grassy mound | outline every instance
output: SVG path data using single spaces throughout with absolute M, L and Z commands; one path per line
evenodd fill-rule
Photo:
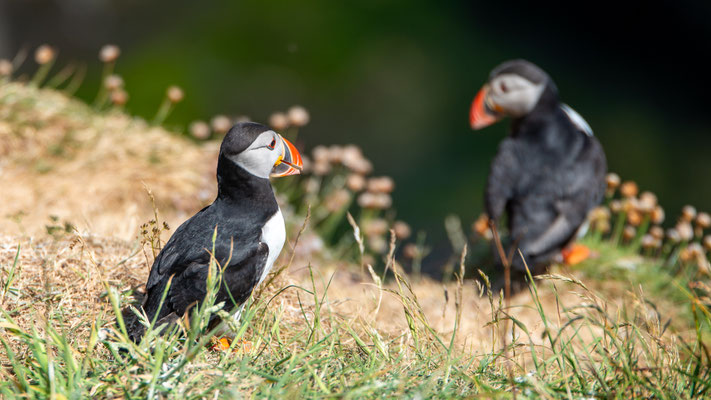
M 232 398 L 236 397 L 333 398 L 403 397 L 408 398 L 490 397 L 603 398 L 697 398 L 708 395 L 711 382 L 707 344 L 710 316 L 704 299 L 688 288 L 692 276 L 669 266 L 666 259 L 640 257 L 633 245 L 621 246 L 591 235 L 586 241 L 599 255 L 574 269 L 554 268 L 549 276 L 534 280 L 528 290 L 505 302 L 476 280 L 463 280 L 465 265 L 456 263 L 456 278 L 446 284 L 405 274 L 391 247 L 385 258 L 387 276 L 309 243 L 319 232 L 312 219 L 287 213 L 293 232 L 273 274 L 251 297 L 239 325 L 230 327 L 236 337 L 229 350 L 219 350 L 205 324 L 210 313 L 219 309 L 209 299 L 173 332 L 160 337 L 151 329 L 142 343 L 135 345 L 126 338 L 119 313 L 142 287 L 163 233 L 163 219 L 174 225 L 214 197 L 215 143 L 196 144 L 115 110 L 100 113 L 55 91 L 11 83 L 0 85 L 0 149 L 3 189 L 0 195 L 0 262 L 0 363 L 0 392 L 4 398 Z M 143 185 L 150 187 L 161 215 L 156 216 Z M 142 239 L 134 239 L 147 219 L 151 220 Z M 219 277 L 219 268 L 214 267 L 213 287 Z

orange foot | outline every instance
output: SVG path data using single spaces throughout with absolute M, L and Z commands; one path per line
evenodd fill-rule
M 563 258 L 564 263 L 571 266 L 578 264 L 583 261 L 587 259 L 591 256 L 591 252 L 589 248 L 583 245 L 579 244 L 573 244 L 565 248 L 561 251 Z
M 218 338 L 213 336 L 212 340 L 212 346 L 209 348 L 214 351 L 225 352 L 229 350 L 232 344 L 230 339 L 226 337 L 222 337 Z M 240 340 L 237 345 L 234 346 L 233 352 L 241 353 L 245 353 L 251 351 L 252 347 L 252 343 L 245 340 Z

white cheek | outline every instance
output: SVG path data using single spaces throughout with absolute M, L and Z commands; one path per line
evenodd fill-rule
M 275 162 L 278 157 L 275 152 L 266 148 L 258 148 L 260 149 L 249 150 L 234 156 L 231 156 L 230 159 L 248 172 L 258 177 L 268 179 Z

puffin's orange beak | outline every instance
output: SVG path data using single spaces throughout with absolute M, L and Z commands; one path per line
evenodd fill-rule
M 300 174 L 303 168 L 303 164 L 301 156 L 299 152 L 293 144 L 280 135 L 279 136 L 282 141 L 282 153 L 275 164 L 271 173 L 271 177 L 280 177 Z
M 502 115 L 497 108 L 491 101 L 488 96 L 489 88 L 488 84 L 482 87 L 476 96 L 470 108 L 470 124 L 472 129 L 476 130 L 481 129 L 492 124 L 502 118 Z

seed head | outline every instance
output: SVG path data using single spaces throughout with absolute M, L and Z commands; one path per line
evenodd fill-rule
M 610 226 L 610 221 L 608 220 L 596 220 L 598 221 L 594 221 L 594 226 L 593 224 L 594 229 L 600 232 L 605 233 L 609 232 L 611 227 Z
M 623 209 L 623 205 L 621 201 L 619 200 L 612 200 L 610 203 L 610 210 L 614 213 L 620 213 Z
M 48 45 L 44 44 L 37 48 L 34 55 L 35 60 L 38 64 L 43 65 L 48 63 L 52 61 L 55 57 L 55 50 Z
M 368 244 L 369 248 L 375 252 L 380 254 L 384 253 L 387 249 L 388 245 L 386 240 L 381 236 L 372 236 L 368 238 Z
M 333 145 L 328 148 L 328 151 L 329 161 L 335 164 L 341 163 L 343 158 L 343 147 L 342 147 L 338 145 Z
M 315 147 L 312 151 L 312 156 L 314 160 L 314 162 L 318 163 L 319 162 L 323 162 L 328 163 L 329 161 L 329 157 L 328 150 L 325 146 L 321 145 Z
M 615 173 L 608 173 L 606 177 L 606 179 L 607 187 L 609 192 L 614 192 L 614 191 L 620 184 L 621 180 L 619 176 Z
M 696 225 L 704 229 L 711 227 L 711 215 L 705 212 L 699 212 L 696 217 Z
M 643 219 L 642 214 L 638 211 L 635 209 L 631 209 L 627 214 L 627 220 L 629 224 L 636 227 L 640 225 Z
M 652 210 L 651 217 L 651 221 L 656 224 L 660 224 L 664 222 L 665 217 L 665 213 L 663 208 L 659 205 L 658 205 Z
M 121 88 L 111 91 L 110 95 L 110 99 L 113 104 L 116 105 L 121 106 L 126 104 L 128 100 L 129 97 L 127 92 Z
M 177 103 L 183 100 L 184 96 L 184 92 L 183 91 L 180 87 L 176 86 L 170 86 L 167 90 L 166 94 L 169 101 L 173 103 Z
M 711 251 L 711 235 L 706 235 L 703 239 L 703 245 L 705 249 Z
M 394 189 L 394 182 L 391 177 L 384 176 L 382 177 L 376 177 L 368 179 L 367 184 L 367 188 L 370 192 L 377 193 L 391 193 Z
M 312 170 L 315 175 L 319 176 L 323 176 L 327 174 L 331 171 L 331 167 L 329 163 L 317 160 L 313 165 L 313 166 Z
M 368 220 L 363 224 L 363 232 L 366 237 L 378 236 L 382 235 L 386 233 L 388 229 L 388 225 L 385 220 L 380 218 Z
M 679 243 L 681 240 L 681 236 L 678 231 L 678 230 L 674 228 L 671 228 L 667 230 L 666 235 L 667 239 L 673 243 Z
M 638 192 L 638 187 L 636 183 L 632 181 L 625 181 L 620 187 L 620 191 L 623 196 L 627 198 L 631 198 L 636 196 Z
M 651 213 L 657 205 L 658 200 L 656 195 L 654 193 L 647 191 L 640 193 L 638 204 L 638 209 L 643 213 Z
M 656 248 L 660 246 L 659 242 L 656 238 L 649 234 L 647 234 L 642 237 L 641 244 L 643 248 L 647 249 Z
M 632 226 L 627 226 L 626 225 L 623 231 L 623 238 L 628 241 L 633 239 L 635 237 L 636 233 L 636 229 Z
M 298 106 L 292 106 L 288 111 L 288 119 L 291 124 L 297 127 L 305 126 L 309 122 L 310 118 L 308 111 L 304 107 Z
M 211 126 L 214 131 L 219 134 L 224 134 L 228 132 L 232 126 L 232 123 L 228 117 L 223 115 L 218 115 L 213 117 L 210 123 Z
M 104 81 L 104 85 L 107 90 L 112 91 L 119 89 L 123 87 L 124 83 L 123 79 L 118 75 L 113 74 L 108 76 L 107 76 Z
M 695 243 L 690 243 L 687 247 L 693 257 L 703 257 L 705 254 L 704 250 L 701 244 L 694 242 Z
M 596 207 L 590 212 L 589 217 L 590 215 L 590 220 L 595 221 L 606 220 L 610 218 L 610 211 L 607 207 L 603 206 L 600 206 Z
M 681 240 L 686 241 L 693 239 L 694 233 L 693 229 L 690 223 L 685 221 L 680 221 L 676 226 L 676 230 L 677 230 L 681 239 Z
M 664 239 L 664 231 L 662 227 L 656 225 L 651 227 L 649 232 L 651 236 L 660 241 Z
M 392 203 L 391 197 L 387 194 L 381 193 L 376 193 L 366 192 L 361 194 L 358 198 L 358 205 L 364 208 L 379 209 L 386 209 L 390 207 Z
M 346 181 L 346 187 L 350 190 L 354 192 L 358 192 L 364 189 L 366 182 L 365 178 L 359 174 L 352 173 L 347 176 Z
M 14 69 L 12 64 L 9 60 L 5 59 L 0 59 L 0 77 L 10 76 L 8 75 L 12 74 L 13 70 Z
M 283 131 L 289 127 L 289 120 L 287 115 L 281 112 L 277 112 L 272 114 L 269 118 L 269 125 L 273 128 L 279 131 Z
M 682 213 L 681 217 L 683 221 L 691 222 L 695 217 L 697 213 L 695 207 L 694 207 L 690 205 L 687 205 L 682 208 Z
M 210 128 L 208 124 L 203 121 L 195 121 L 190 124 L 189 129 L 191 135 L 195 138 L 201 140 L 207 139 L 210 135 Z
M 420 252 L 417 246 L 413 243 L 409 243 L 403 247 L 403 255 L 405 258 L 412 259 L 416 258 L 419 256 Z
M 361 158 L 358 162 L 348 166 L 353 172 L 358 173 L 364 175 L 366 175 L 372 172 L 373 168 L 372 163 L 368 160 L 364 158 Z
M 350 200 L 350 194 L 347 190 L 343 189 L 338 189 L 333 192 L 326 197 L 324 201 L 324 206 L 327 210 L 331 212 L 335 212 L 340 210 L 347 205 Z
M 409 225 L 403 221 L 395 221 L 393 225 L 393 229 L 395 233 L 397 239 L 401 240 L 405 240 L 411 236 L 411 229 Z
M 362 152 L 361 152 L 360 148 L 354 145 L 348 145 L 343 147 L 342 154 L 342 161 L 343 165 L 350 169 L 353 169 L 353 167 L 360 163 L 363 158 Z
M 99 58 L 103 63 L 113 62 L 119 57 L 120 51 L 119 47 L 115 45 L 110 44 L 108 45 L 104 45 L 101 49 L 99 54 Z

